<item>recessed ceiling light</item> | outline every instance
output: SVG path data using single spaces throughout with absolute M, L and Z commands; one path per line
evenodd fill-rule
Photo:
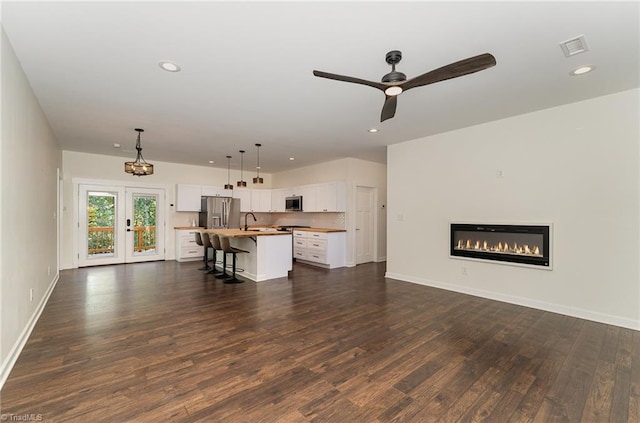
M 588 73 L 594 70 L 596 66 L 590 65 L 586 65 L 575 69 L 569 73 L 571 74 L 570 75 L 574 76 Z
M 295 160 L 295 158 L 293 157 L 289 157 L 290 162 L 291 161 Z
M 378 129 L 374 128 L 372 128 L 367 131 L 370 133 L 377 133 L 378 131 Z
M 209 160 L 209 163 L 212 164 L 215 162 L 213 160 Z
M 122 146 L 118 143 L 114 143 L 113 146 L 115 148 L 119 148 Z
M 181 69 L 181 67 L 173 62 L 164 60 L 165 61 L 160 61 L 158 64 L 161 68 L 162 69 L 169 72 L 179 72 Z

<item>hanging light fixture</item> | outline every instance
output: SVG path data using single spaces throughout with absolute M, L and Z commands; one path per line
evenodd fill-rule
M 257 167 L 256 165 L 257 172 L 257 176 L 253 178 L 253 183 L 256 184 L 261 184 L 263 183 L 263 179 L 260 175 L 260 169 L 259 150 L 262 144 L 256 143 L 255 145 L 257 148 Z
M 135 161 L 125 162 L 124 167 L 125 172 L 138 176 L 152 175 L 154 172 L 154 168 L 153 164 L 147 163 L 144 159 L 142 155 L 142 149 L 140 140 L 143 129 L 137 128 L 134 130 L 138 132 L 136 145 L 137 155 Z
M 224 189 L 228 190 L 232 190 L 234 185 L 230 184 L 230 158 L 231 160 L 232 156 L 226 156 L 226 157 L 228 160 L 228 181 L 226 185 L 225 183 Z
M 239 150 L 239 151 L 241 154 L 241 177 L 239 181 L 237 181 L 237 186 L 240 187 L 246 187 L 247 185 L 246 181 L 243 180 L 243 156 L 245 152 L 244 150 Z

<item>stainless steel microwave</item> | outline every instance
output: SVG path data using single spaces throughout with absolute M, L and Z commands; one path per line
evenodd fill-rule
M 303 211 L 302 200 L 302 196 L 294 196 L 292 197 L 286 197 L 285 210 L 288 211 Z

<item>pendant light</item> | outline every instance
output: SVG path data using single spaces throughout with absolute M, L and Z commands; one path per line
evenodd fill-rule
M 228 160 L 228 181 L 226 185 L 225 183 L 224 189 L 227 190 L 232 190 L 234 185 L 230 184 L 230 158 L 231 160 L 232 156 L 226 156 L 226 157 Z
M 124 168 L 125 172 L 138 176 L 152 175 L 154 172 L 154 165 L 145 161 L 142 155 L 141 138 L 141 134 L 145 130 L 137 128 L 134 130 L 138 132 L 136 144 L 137 156 L 135 161 L 124 162 Z
M 257 148 L 257 167 L 256 165 L 257 172 L 257 176 L 253 178 L 253 184 L 261 184 L 263 183 L 263 179 L 260 175 L 260 169 L 259 150 L 262 144 L 256 143 L 255 145 Z
M 239 151 L 241 154 L 241 177 L 239 181 L 237 181 L 237 186 L 240 187 L 246 187 L 247 185 L 246 181 L 243 180 L 243 156 L 245 152 L 244 150 L 239 150 Z

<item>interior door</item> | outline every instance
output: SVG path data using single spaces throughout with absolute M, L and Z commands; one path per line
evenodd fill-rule
M 366 263 L 373 261 L 374 257 L 374 188 L 356 186 L 356 264 Z
M 164 190 L 120 186 L 84 185 L 80 184 L 79 189 L 79 242 L 78 263 L 79 267 L 98 265 L 129 263 L 164 259 L 164 235 L 165 231 L 164 214 Z

